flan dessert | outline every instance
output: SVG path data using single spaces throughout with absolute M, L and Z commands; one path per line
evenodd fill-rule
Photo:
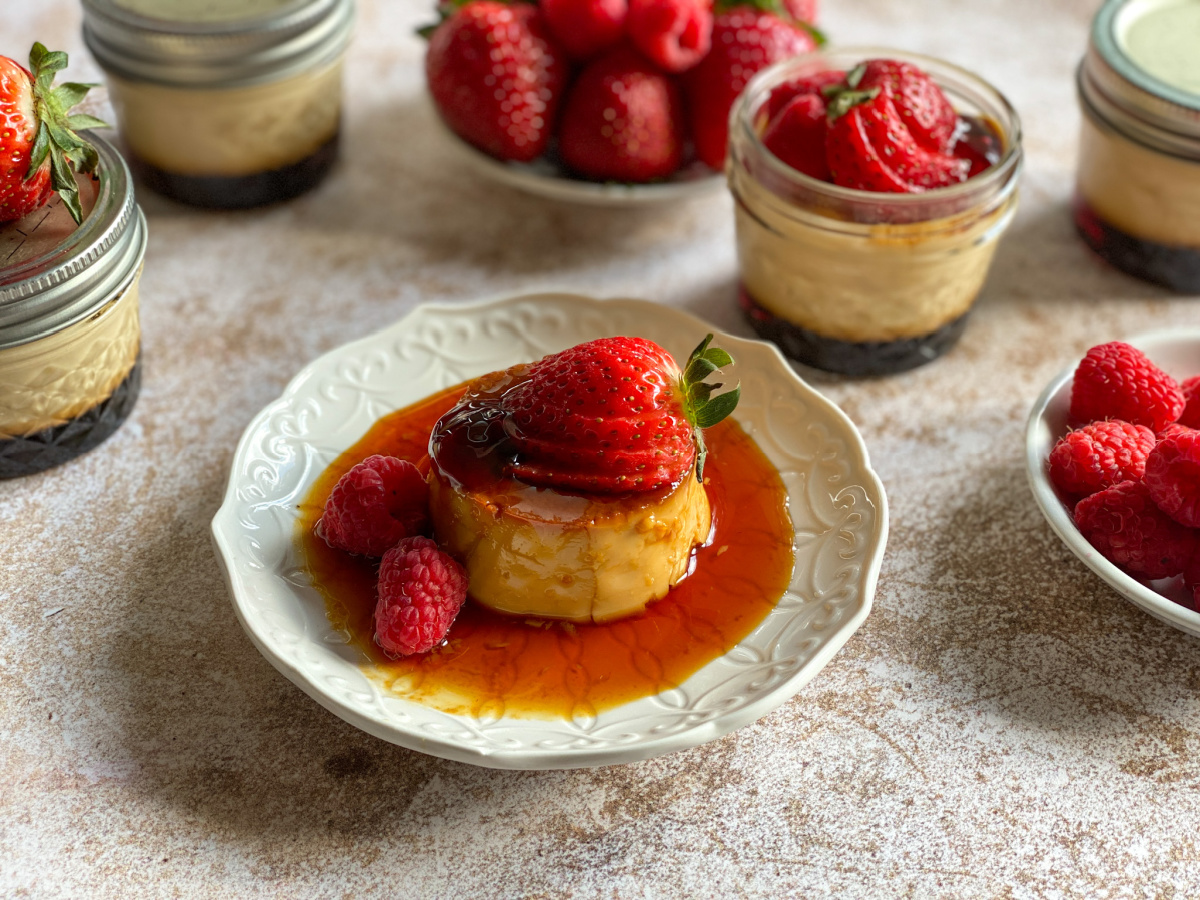
M 521 616 L 581 622 L 604 622 L 640 613 L 688 574 L 694 548 L 707 542 L 714 522 L 703 479 L 702 427 L 714 423 L 715 405 L 731 411 L 737 391 L 708 399 L 713 387 L 701 380 L 730 358 L 704 342 L 682 372 L 664 350 L 641 339 L 614 338 L 585 344 L 530 365 L 524 364 L 478 378 L 433 429 L 429 444 L 431 516 L 437 543 L 466 567 L 471 600 L 496 611 Z M 598 354 L 582 361 L 584 347 Z

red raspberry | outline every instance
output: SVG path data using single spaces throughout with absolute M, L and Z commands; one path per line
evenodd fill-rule
M 1157 432 L 1156 436 L 1158 441 L 1177 434 L 1188 433 L 1196 430 L 1192 428 L 1179 423 L 1172 423 L 1161 430 Z
M 1188 430 L 1165 437 L 1152 449 L 1146 461 L 1145 480 L 1151 497 L 1161 510 L 1183 525 L 1194 528 L 1200 526 L 1200 431 Z
M 1200 550 L 1190 559 L 1183 573 L 1183 578 L 1185 586 L 1190 589 L 1193 602 L 1193 607 L 1200 611 Z
M 467 576 L 463 567 L 427 537 L 404 538 L 384 555 L 379 568 L 378 600 L 375 612 L 376 642 L 389 656 L 396 657 L 426 652 L 443 640 L 465 600 L 467 592 Z
M 1196 548 L 1196 535 L 1161 511 L 1151 499 L 1148 487 L 1142 482 L 1126 481 L 1080 500 L 1074 511 L 1075 523 L 1085 538 L 1110 561 L 1131 573 L 1151 579 L 1171 577 L 1181 573 Z
M 551 31 L 568 54 L 577 60 L 585 60 L 610 47 L 620 39 L 624 31 L 628 10 L 628 0 L 539 0 L 542 14 Z
M 1112 418 L 1146 426 L 1156 431 L 1177 420 L 1185 405 L 1184 396 L 1176 381 L 1156 366 L 1137 349 L 1123 342 L 1110 342 L 1090 349 L 1075 371 L 1070 410 L 1071 419 L 1083 423 Z
M 705 0 L 629 0 L 628 31 L 635 46 L 650 60 L 667 72 L 678 73 L 693 67 L 710 51 L 713 26 L 713 16 L 710 3 Z
M 1180 424 L 1192 428 L 1200 428 L 1200 375 L 1187 378 L 1180 384 L 1185 400 L 1185 407 L 1178 420 Z
M 429 526 L 428 487 L 420 471 L 409 461 L 375 454 L 351 468 L 339 481 L 329 496 L 322 516 L 317 525 L 317 534 L 332 547 L 360 555 L 379 557 L 403 538 L 422 533 Z
M 1124 481 L 1141 481 L 1145 470 L 1146 458 L 1155 445 L 1155 435 L 1149 428 L 1116 420 L 1090 424 L 1068 433 L 1056 444 L 1049 456 L 1049 477 L 1059 489 L 1067 493 L 1086 496 Z

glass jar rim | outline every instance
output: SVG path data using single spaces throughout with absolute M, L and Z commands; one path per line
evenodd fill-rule
M 820 49 L 779 62 L 757 73 L 739 96 L 731 112 L 730 128 L 739 130 L 763 156 L 762 160 L 775 176 L 792 181 L 799 186 L 847 203 L 867 201 L 882 208 L 902 209 L 935 201 L 951 201 L 994 185 L 1003 185 L 1014 175 L 1022 159 L 1022 131 L 1019 116 L 1007 97 L 983 78 L 959 66 L 941 59 L 911 52 L 876 46 L 842 46 L 826 45 Z M 785 82 L 794 71 L 815 60 L 828 58 L 835 55 L 869 59 L 895 59 L 912 63 L 936 76 L 940 72 L 954 75 L 989 96 L 997 110 L 1008 121 L 998 122 L 1004 129 L 1005 149 L 997 163 L 978 175 L 958 184 L 915 193 L 883 193 L 843 187 L 812 177 L 784 163 L 764 145 L 754 123 L 755 114 L 769 90 Z

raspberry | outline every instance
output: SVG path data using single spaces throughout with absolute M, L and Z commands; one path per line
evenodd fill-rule
M 1116 420 L 1087 425 L 1064 436 L 1055 446 L 1049 456 L 1049 475 L 1054 484 L 1065 493 L 1087 496 L 1126 480 L 1142 481 L 1147 456 L 1155 446 L 1155 434 L 1146 427 Z
M 1200 428 L 1200 375 L 1187 378 L 1180 384 L 1185 400 L 1185 407 L 1178 419 L 1179 423 L 1190 428 Z
M 428 487 L 420 472 L 411 462 L 375 454 L 351 468 L 339 481 L 329 496 L 322 516 L 317 525 L 317 533 L 331 547 L 366 556 L 380 557 L 399 540 L 425 531 L 428 526 Z
M 628 0 L 541 0 L 540 5 L 543 16 L 552 33 L 570 56 L 577 60 L 586 60 L 616 43 L 623 34 L 628 11 Z
M 1145 481 L 1151 497 L 1161 510 L 1181 524 L 1192 528 L 1200 527 L 1200 431 L 1189 430 L 1172 434 L 1160 440 L 1147 457 L 1145 469 Z
M 693 67 L 710 51 L 713 26 L 711 4 L 702 0 L 629 0 L 628 30 L 633 43 L 648 59 L 667 72 L 678 73 Z
M 389 656 L 396 657 L 426 652 L 442 641 L 466 599 L 467 576 L 463 567 L 428 538 L 410 537 L 402 540 L 384 555 L 380 565 L 377 606 L 375 612 L 376 642 Z
M 1074 373 L 1070 412 L 1072 419 L 1084 423 L 1113 418 L 1147 426 L 1156 431 L 1177 420 L 1185 405 L 1184 396 L 1176 381 L 1156 366 L 1137 349 L 1123 342 L 1112 342 L 1090 348 Z
M 1183 572 L 1183 578 L 1184 584 L 1191 592 L 1193 603 L 1193 607 L 1200 611 L 1200 552 L 1196 552 L 1189 561 Z
M 1130 573 L 1152 579 L 1171 577 L 1182 572 L 1197 545 L 1195 534 L 1166 515 L 1155 505 L 1145 483 L 1126 481 L 1085 498 L 1077 504 L 1074 514 L 1075 523 L 1085 538 L 1106 558 Z
M 1193 432 L 1195 429 L 1179 423 L 1173 423 L 1168 425 L 1163 429 L 1157 432 L 1156 436 L 1158 441 L 1164 440 L 1165 438 L 1179 434 Z

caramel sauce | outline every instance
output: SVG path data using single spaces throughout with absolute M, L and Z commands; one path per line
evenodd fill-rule
M 467 602 L 441 646 L 422 656 L 390 660 L 372 640 L 377 562 L 331 549 L 312 532 L 333 487 L 348 468 L 378 452 L 407 459 L 427 473 L 429 436 L 437 420 L 457 402 L 466 386 L 460 384 L 383 418 L 322 473 L 300 505 L 298 541 L 312 582 L 324 598 L 329 619 L 374 664 L 368 671 L 396 695 L 451 713 L 492 720 L 502 716 L 586 719 L 603 710 L 679 686 L 698 669 L 730 650 L 762 621 L 785 592 L 793 570 L 793 533 L 785 488 L 777 472 L 750 436 L 730 418 L 704 432 L 709 454 L 704 475 L 715 523 L 711 542 L 695 550 L 691 573 L 641 615 L 603 624 L 577 624 L 507 617 Z

